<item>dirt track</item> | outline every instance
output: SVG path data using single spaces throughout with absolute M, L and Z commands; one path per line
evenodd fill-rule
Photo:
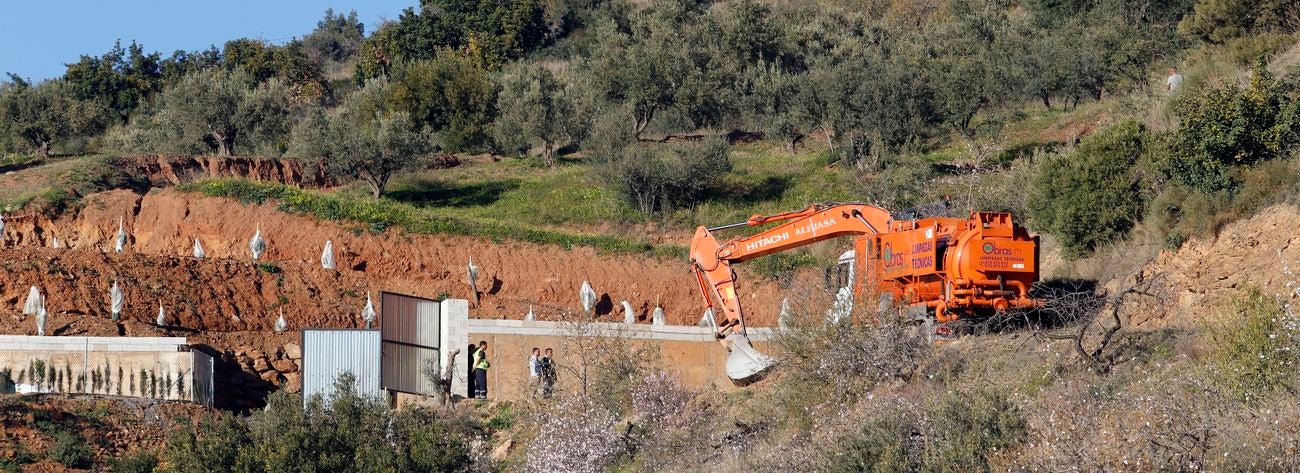
M 125 279 L 127 316 L 153 320 L 159 299 L 189 327 L 220 331 L 269 329 L 280 308 L 295 326 L 338 326 L 354 323 L 367 291 L 387 290 L 427 297 L 470 297 L 465 268 L 470 257 L 481 270 L 482 307 L 472 312 L 476 318 L 522 318 L 532 305 L 539 319 L 555 318 L 565 311 L 578 311 L 577 290 L 586 277 L 603 297 L 597 313 L 608 320 L 623 320 L 618 302 L 629 300 L 644 323 L 659 300 L 671 324 L 690 324 L 699 320 L 699 304 L 686 263 L 637 255 L 606 255 L 589 248 L 572 249 L 508 241 L 496 243 L 465 237 L 438 235 L 414 235 L 395 230 L 375 234 L 343 223 L 281 213 L 273 204 L 245 206 L 229 199 L 204 197 L 158 188 L 143 196 L 122 189 L 90 196 L 80 211 L 49 222 L 40 218 L 10 222 L 6 234 L 12 250 L 0 252 L 0 265 L 12 268 L 16 276 L 0 282 L 0 302 L 16 308 L 33 282 L 51 294 L 52 311 L 106 316 L 108 287 L 113 277 Z M 751 326 L 774 323 L 781 293 L 772 281 L 746 286 Z M 283 271 L 275 274 L 253 266 L 247 243 L 259 224 L 269 247 L 264 259 Z M 126 255 L 109 255 L 120 217 L 131 236 Z M 321 269 L 318 262 L 325 240 L 333 240 L 339 272 Z M 208 260 L 190 258 L 195 237 L 202 241 Z M 47 250 L 55 236 L 70 250 Z M 52 269 L 53 264 L 67 269 L 61 273 Z

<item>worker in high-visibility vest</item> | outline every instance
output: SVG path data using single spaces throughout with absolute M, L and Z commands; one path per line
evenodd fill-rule
M 473 394 L 474 398 L 487 399 L 487 372 L 490 367 L 490 362 L 486 351 L 487 345 L 487 341 L 480 341 L 477 349 L 474 354 L 475 390 Z

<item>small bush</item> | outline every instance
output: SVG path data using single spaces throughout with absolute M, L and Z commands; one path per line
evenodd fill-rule
M 508 404 L 504 404 L 487 420 L 487 427 L 494 431 L 501 431 L 510 429 L 514 425 L 515 417 L 512 407 Z
M 1032 221 L 1035 226 L 1058 237 L 1067 256 L 1080 256 L 1106 243 L 1123 238 L 1144 213 L 1147 190 L 1136 170 L 1144 152 L 1147 136 L 1143 126 L 1129 119 L 1086 138 L 1073 152 L 1057 155 L 1041 165 L 1033 183 L 1028 204 Z
M 1215 86 L 1184 96 L 1174 107 L 1180 119 L 1180 127 L 1173 137 L 1172 152 L 1163 164 L 1164 172 L 1176 182 L 1207 192 L 1232 191 L 1239 184 L 1231 172 L 1234 167 L 1251 165 L 1257 162 L 1282 157 L 1300 141 L 1300 100 L 1294 94 L 1296 86 L 1275 78 L 1261 60 L 1253 70 L 1250 83 L 1246 88 L 1233 83 Z
M 561 471 L 581 473 L 595 473 L 602 472 L 627 450 L 625 444 L 613 431 L 617 418 L 611 411 L 588 399 L 576 395 L 562 399 L 541 414 L 539 431 L 526 450 L 525 470 L 531 472 L 544 472 Z
M 152 453 L 141 451 L 133 453 L 124 455 L 110 461 L 111 471 L 114 473 L 152 473 L 158 467 L 158 460 Z
M 825 451 L 821 460 L 823 471 L 909 472 L 914 471 L 989 471 L 989 457 L 996 453 L 1018 445 L 1028 436 L 1027 422 L 1017 406 L 1000 392 L 985 389 L 954 391 L 940 397 L 926 409 L 897 399 L 887 403 L 863 422 L 858 430 L 837 442 L 837 448 Z
M 914 471 L 918 469 L 916 455 L 918 448 L 912 440 L 914 428 L 913 422 L 898 413 L 885 413 L 865 420 L 857 434 L 848 438 L 836 448 L 823 451 L 823 466 L 825 471 L 842 472 L 872 472 L 885 473 Z
M 1249 289 L 1238 295 L 1222 308 L 1205 326 L 1211 350 L 1210 359 L 1214 380 L 1229 396 L 1248 403 L 1255 402 L 1274 391 L 1294 385 L 1300 358 L 1300 320 L 1285 310 L 1279 301 L 1262 293 L 1256 289 Z
M 878 313 L 856 313 L 848 319 L 835 324 L 825 323 L 822 318 L 815 315 L 792 322 L 790 329 L 780 331 L 774 343 L 783 351 L 782 365 L 796 385 L 802 385 L 802 390 L 821 393 L 842 400 L 850 400 L 865 394 L 880 383 L 892 380 L 906 380 L 911 378 L 918 366 L 934 349 L 921 329 L 899 318 L 891 308 Z
M 988 469 L 988 456 L 1018 444 L 1027 436 L 1027 423 L 1018 406 L 1000 392 L 984 389 L 970 392 L 957 391 L 944 396 L 930 409 L 929 416 L 933 431 L 926 449 L 925 462 L 933 470 L 979 471 Z
M 626 203 L 645 215 L 692 207 L 703 197 L 706 191 L 720 182 L 722 176 L 732 169 L 728 144 L 722 138 L 712 138 L 699 143 L 681 143 L 651 147 L 635 144 L 623 148 L 604 158 L 597 168 L 599 178 L 620 195 Z
M 84 469 L 93 466 L 94 461 L 93 454 L 87 444 L 86 440 L 74 432 L 64 430 L 56 433 L 54 443 L 46 450 L 46 456 L 50 459 L 71 468 L 80 468 Z

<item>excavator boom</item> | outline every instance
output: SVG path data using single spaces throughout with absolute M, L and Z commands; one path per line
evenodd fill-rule
M 711 229 L 702 226 L 697 229 L 690 248 L 691 263 L 706 308 L 714 312 L 715 332 L 730 352 L 727 364 L 728 375 L 737 383 L 742 384 L 762 376 L 772 365 L 772 360 L 753 349 L 748 340 L 740 299 L 736 296 L 736 282 L 732 264 L 841 236 L 878 232 L 878 228 L 887 228 L 890 213 L 878 207 L 862 204 L 841 204 L 837 205 L 813 205 L 801 211 L 768 216 L 754 215 L 745 222 Z M 733 239 L 720 244 L 711 232 L 721 229 L 745 226 L 756 226 L 777 222 L 786 222 L 752 236 Z M 714 310 L 719 304 L 722 311 Z
M 997 212 L 972 212 L 969 218 L 934 218 L 895 220 L 886 209 L 859 203 L 815 204 L 799 211 L 770 215 L 753 215 L 744 222 L 712 228 L 698 227 L 690 246 L 690 259 L 704 305 L 711 314 L 716 335 L 731 352 L 726 366 L 729 376 L 740 384 L 761 376 L 772 364 L 772 360 L 754 350 L 749 344 L 733 264 L 842 236 L 856 236 L 854 266 L 861 278 L 871 278 L 872 287 L 918 314 L 944 324 L 966 316 L 1037 307 L 1040 303 L 1029 296 L 1027 288 L 1037 280 L 1038 240 L 1013 222 L 1012 214 Z M 756 234 L 719 242 L 712 232 L 732 228 L 774 224 L 778 225 Z M 859 279 L 854 293 L 864 290 Z

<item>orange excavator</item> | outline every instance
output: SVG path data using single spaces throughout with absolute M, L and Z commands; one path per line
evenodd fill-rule
M 1037 308 L 1041 302 L 1029 296 L 1029 287 L 1038 280 L 1038 238 L 1014 222 L 1012 214 L 1001 212 L 971 212 L 968 218 L 937 217 L 913 219 L 911 215 L 894 215 L 880 207 L 857 203 L 813 204 L 804 210 L 765 216 L 756 214 L 744 222 L 710 228 L 697 227 L 690 249 L 691 264 L 716 334 L 729 351 L 726 372 L 739 385 L 761 377 L 774 361 L 753 349 L 748 339 L 733 264 L 842 236 L 854 236 L 854 251 L 846 253 L 853 295 L 858 298 L 868 294 L 877 295 L 887 302 L 905 307 L 913 320 L 934 325 L 935 336 L 951 337 L 953 321 L 983 317 L 1011 309 Z M 775 223 L 782 223 L 759 233 L 719 243 L 712 232 L 731 228 L 760 226 Z M 716 300 L 721 307 L 720 314 L 714 312 Z

